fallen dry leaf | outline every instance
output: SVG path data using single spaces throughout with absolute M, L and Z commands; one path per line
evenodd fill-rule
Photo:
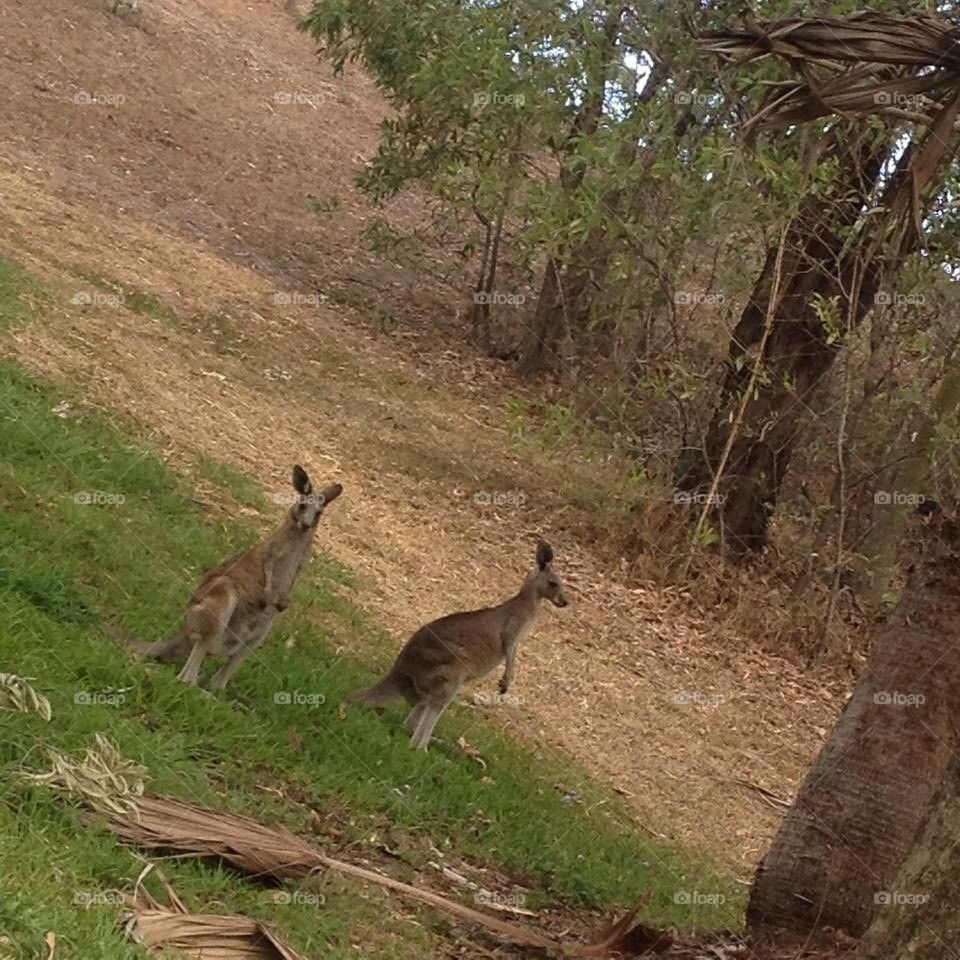
M 487 766 L 483 759 L 478 750 L 462 736 L 457 741 L 457 745 L 464 754 L 471 759 L 475 760 L 484 770 Z
M 158 954 L 167 955 L 167 948 L 173 948 L 199 960 L 308 960 L 301 954 L 297 953 L 261 923 L 240 915 L 190 914 L 167 882 L 163 881 L 171 906 L 164 906 L 139 886 L 139 882 L 131 901 L 132 909 L 125 920 L 125 930 L 130 937 Z

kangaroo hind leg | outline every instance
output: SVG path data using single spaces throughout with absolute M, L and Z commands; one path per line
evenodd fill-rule
M 420 702 L 413 707 L 404 722 L 404 726 L 410 734 L 414 733 L 426 707 L 426 702 Z
M 418 719 L 411 738 L 411 745 L 422 750 L 426 751 L 433 734 L 434 729 L 439 719 L 456 695 L 456 689 L 448 695 L 441 698 L 432 698 L 424 702 L 422 711 Z
M 186 662 L 178 675 L 178 681 L 195 685 L 199 679 L 200 669 L 206 655 L 219 650 L 238 602 L 237 593 L 225 582 L 221 581 L 209 590 L 203 600 L 190 608 L 186 616 L 183 633 L 192 646 Z

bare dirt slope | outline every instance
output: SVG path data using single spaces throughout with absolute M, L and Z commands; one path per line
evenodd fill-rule
M 363 317 L 322 297 L 327 286 L 363 288 L 357 303 L 413 304 L 423 314 L 451 309 L 431 263 L 415 275 L 365 253 L 359 239 L 372 216 L 350 183 L 375 144 L 384 106 L 369 81 L 355 70 L 340 80 L 315 61 L 310 41 L 295 32 L 280 0 L 146 0 L 140 26 L 107 15 L 95 2 L 4 0 L 0 61 L 7 91 L 0 106 L 0 251 L 46 277 L 62 294 L 38 323 L 8 335 L 2 349 L 45 376 L 78 384 L 89 401 L 137 419 L 185 470 L 198 453 L 213 455 L 256 475 L 269 491 L 285 491 L 290 462 L 303 461 L 320 477 L 342 480 L 347 493 L 325 522 L 325 540 L 334 555 L 360 572 L 356 595 L 394 634 L 395 647 L 372 652 L 383 661 L 423 621 L 453 609 L 487 604 L 513 591 L 531 559 L 536 534 L 550 536 L 576 602 L 564 611 L 549 611 L 521 655 L 515 703 L 487 709 L 519 735 L 571 756 L 621 791 L 647 829 L 702 849 L 749 874 L 777 825 L 776 816 L 750 784 L 789 798 L 837 709 L 837 690 L 819 687 L 787 662 L 718 645 L 708 617 L 690 610 L 684 597 L 624 582 L 566 533 L 560 478 L 601 469 L 577 460 L 573 451 L 520 447 L 512 441 L 502 405 L 485 389 L 496 377 L 481 360 L 452 386 L 377 339 Z M 77 293 L 105 292 L 104 280 L 121 285 L 127 306 L 94 295 L 90 304 L 73 304 Z M 388 212 L 399 223 L 415 222 L 419 204 L 409 197 Z M 499 508 L 476 503 L 478 491 L 521 492 Z M 340 198 L 334 215 L 317 215 L 306 194 Z

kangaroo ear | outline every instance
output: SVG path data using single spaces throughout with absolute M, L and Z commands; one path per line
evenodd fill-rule
M 319 496 L 320 503 L 326 505 L 336 499 L 343 492 L 343 487 L 341 483 L 336 483 L 324 488 L 324 489 Z
M 310 494 L 312 490 L 311 483 L 305 470 L 299 464 L 294 466 L 292 477 L 292 483 L 297 492 L 305 497 Z
M 540 541 L 537 549 L 536 558 L 537 567 L 542 570 L 551 563 L 554 557 L 552 548 L 545 541 Z

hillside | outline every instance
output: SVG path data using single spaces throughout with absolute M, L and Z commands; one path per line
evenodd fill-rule
M 502 707 L 467 705 L 459 712 L 457 733 L 481 742 L 481 754 L 517 756 L 509 789 L 534 806 L 556 807 L 548 779 L 534 774 L 522 785 L 530 755 L 550 766 L 555 781 L 575 790 L 575 817 L 597 817 L 608 802 L 622 806 L 618 831 L 665 851 L 708 859 L 728 878 L 747 880 L 778 823 L 755 787 L 788 799 L 836 714 L 843 691 L 808 678 L 745 637 L 719 643 L 712 612 L 695 609 L 689 597 L 629 579 L 578 539 L 579 515 L 592 510 L 591 491 L 614 483 L 569 437 L 518 426 L 508 397 L 522 394 L 491 360 L 471 359 L 467 375 L 449 376 L 441 358 L 400 348 L 418 336 L 418 317 L 454 312 L 456 300 L 438 279 L 458 266 L 417 272 L 373 254 L 363 244 L 364 228 L 378 215 L 360 199 L 351 182 L 377 141 L 377 123 L 386 114 L 372 84 L 355 69 L 336 79 L 319 63 L 280 2 L 148 0 L 139 24 L 106 14 L 97 4 L 8 2 L 0 59 L 9 95 L 0 103 L 0 254 L 4 262 L 2 355 L 30 377 L 39 378 L 44 398 L 33 414 L 51 445 L 49 497 L 75 491 L 107 436 L 96 431 L 119 431 L 125 449 L 142 451 L 154 479 L 130 488 L 122 466 L 104 473 L 102 487 L 150 499 L 156 482 L 167 500 L 125 520 L 146 540 L 172 516 L 178 545 L 160 566 L 150 549 L 135 549 L 116 520 L 96 549 L 99 564 L 115 544 L 124 560 L 102 567 L 87 584 L 78 542 L 67 562 L 82 603 L 127 627 L 157 637 L 178 615 L 191 578 L 224 540 L 246 536 L 275 522 L 278 509 L 263 494 L 283 490 L 291 462 L 304 462 L 315 476 L 344 483 L 345 494 L 323 520 L 328 557 L 301 598 L 303 608 L 241 676 L 240 696 L 256 704 L 267 684 L 260 660 L 291 680 L 306 674 L 323 684 L 329 702 L 388 662 L 412 629 L 441 613 L 484 605 L 515 591 L 538 534 L 552 541 L 574 603 L 548 613 L 522 650 L 515 701 Z M 208 758 L 222 781 L 212 787 L 247 811 L 264 803 L 258 780 L 231 780 L 229 757 L 243 749 L 246 725 L 226 704 L 204 704 L 175 687 L 172 676 L 152 667 L 145 677 L 163 693 L 148 705 L 157 740 L 121 737 L 148 764 L 163 742 L 161 769 L 181 765 L 195 782 L 210 776 Z M 74 626 L 81 646 L 58 666 L 4 637 L 4 667 L 67 694 L 77 676 L 90 675 L 106 686 L 133 685 L 146 700 L 138 667 L 123 658 L 91 614 Z M 348 738 L 324 722 L 296 721 L 307 748 L 294 759 L 300 781 L 332 785 L 349 776 Z M 398 783 L 411 772 L 430 783 L 433 757 L 412 762 L 379 720 L 346 721 L 363 724 L 368 763 L 381 751 Z M 584 892 L 599 905 L 625 875 L 621 871 L 578 890 L 568 851 L 545 871 L 559 880 L 560 896 Z M 291 723 L 274 710 L 256 714 L 270 740 L 265 772 L 291 761 L 284 747 Z M 35 468 L 5 468 L 7 507 L 45 496 Z M 58 549 L 55 528 L 29 547 L 32 526 L 80 521 L 40 505 L 25 529 L 29 548 L 39 561 Z M 62 744 L 75 748 L 106 717 L 65 720 Z M 406 196 L 385 215 L 400 224 L 416 223 L 420 203 Z M 367 797 L 365 809 L 387 830 L 397 808 Z M 581 793 L 586 770 L 601 786 L 598 815 Z M 445 777 L 469 777 L 462 757 L 439 760 Z M 413 812 L 399 829 L 417 833 L 433 814 Z M 669 896 L 657 907 L 661 920 L 701 922 L 668 910 Z M 312 631 L 316 604 L 324 631 L 318 661 Z M 189 729 L 223 726 L 225 740 L 206 733 L 195 743 Z M 132 584 L 157 581 L 157 595 L 139 598 Z M 336 209 L 318 210 L 310 197 L 337 197 Z M 32 629 L 54 632 L 57 608 Z M 30 747 L 27 739 L 6 755 L 14 765 Z M 733 895 L 721 925 L 739 922 Z M 442 827 L 452 832 L 460 815 L 453 808 Z M 46 414 L 66 402 L 63 424 Z M 377 332 L 387 321 L 399 338 Z

